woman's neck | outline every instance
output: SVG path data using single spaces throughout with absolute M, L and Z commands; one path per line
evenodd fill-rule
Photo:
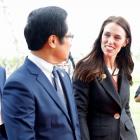
M 117 67 L 116 62 L 115 64 L 115 59 L 111 58 L 107 58 L 109 57 L 105 58 L 104 59 L 106 66 L 112 70 L 116 69 Z

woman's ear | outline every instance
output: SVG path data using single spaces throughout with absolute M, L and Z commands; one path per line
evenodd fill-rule
M 127 37 L 126 39 L 123 46 L 121 47 L 126 47 L 129 42 L 129 39 Z

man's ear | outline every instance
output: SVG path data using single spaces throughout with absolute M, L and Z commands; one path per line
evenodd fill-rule
M 48 43 L 51 48 L 55 48 L 56 47 L 56 43 L 57 39 L 56 35 L 50 35 L 48 39 Z

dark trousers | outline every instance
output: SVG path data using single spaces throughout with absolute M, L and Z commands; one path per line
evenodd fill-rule
M 0 140 L 7 140 L 6 132 L 5 129 L 4 125 L 0 125 Z

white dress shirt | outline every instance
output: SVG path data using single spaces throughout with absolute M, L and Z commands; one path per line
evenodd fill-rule
M 37 65 L 43 72 L 47 77 L 51 83 L 53 83 L 52 80 L 52 75 L 53 65 L 42 59 L 32 54 L 29 54 L 28 57 L 28 59 Z

